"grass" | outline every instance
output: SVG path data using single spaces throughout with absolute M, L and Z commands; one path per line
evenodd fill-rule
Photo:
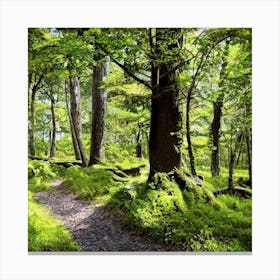
M 144 168 L 141 176 L 135 177 L 129 177 L 123 182 L 118 181 L 118 176 L 107 169 L 116 168 L 116 164 L 98 164 L 91 167 L 83 168 L 76 166 L 68 168 L 66 172 L 54 166 L 39 166 L 35 163 L 30 163 L 33 175 L 35 169 L 35 174 L 31 179 L 31 188 L 34 192 L 44 187 L 35 180 L 42 182 L 48 182 L 61 175 L 65 175 L 65 187 L 79 194 L 81 198 L 106 203 L 114 210 L 122 210 L 125 214 L 125 222 L 128 226 L 142 234 L 149 235 L 167 244 L 171 244 L 181 250 L 196 251 L 251 251 L 252 243 L 251 237 L 252 233 L 251 225 L 252 221 L 252 200 L 225 195 L 214 197 L 212 191 L 227 186 L 227 169 L 222 169 L 221 176 L 212 178 L 209 171 L 198 168 L 198 174 L 203 175 L 204 182 L 202 187 L 197 186 L 190 177 L 184 177 L 187 183 L 184 189 L 175 182 L 172 176 L 158 173 L 152 183 L 147 183 L 147 177 L 148 167 Z M 36 219 L 34 217 L 29 221 L 36 221 L 31 225 L 38 231 L 31 231 L 32 244 L 36 248 L 35 232 L 40 236 L 40 230 L 54 233 L 66 242 L 68 236 L 60 233 L 61 226 L 55 222 L 45 213 L 38 208 Z M 57 228 L 57 233 L 40 225 L 45 225 L 46 219 Z M 135 167 L 137 162 L 129 162 L 124 160 L 120 167 L 125 168 Z M 235 170 L 235 178 L 248 176 L 245 170 Z M 45 251 L 48 243 L 38 238 L 39 242 Z M 72 245 L 62 245 L 62 250 L 71 250 Z M 29 203 L 35 210 L 39 205 L 33 201 Z M 55 239 L 51 250 L 57 250 Z M 38 216 L 43 220 L 41 223 L 37 220 Z
M 79 249 L 72 240 L 69 232 L 60 221 L 53 217 L 49 209 L 36 201 L 33 197 L 33 193 L 45 190 L 49 187 L 50 182 L 51 182 L 65 174 L 64 168 L 48 162 L 40 161 L 28 161 L 28 178 L 29 176 L 28 185 L 29 189 L 28 196 L 28 251 L 78 251 Z
M 65 228 L 63 224 L 58 220 L 54 218 L 50 212 L 46 207 L 41 205 L 32 198 L 32 194 L 33 193 L 29 192 L 28 203 L 28 250 L 31 251 L 75 251 L 79 250 L 71 238 L 70 233 Z
M 214 191 L 220 189 L 226 188 L 228 184 L 228 169 L 224 168 L 221 169 L 220 176 L 211 177 L 211 171 L 199 168 L 198 168 L 197 172 L 198 174 L 203 176 L 204 180 L 204 186 L 208 188 L 209 190 Z M 240 178 L 249 179 L 248 170 L 243 170 L 235 169 L 234 172 L 234 185 L 238 185 L 238 179 Z

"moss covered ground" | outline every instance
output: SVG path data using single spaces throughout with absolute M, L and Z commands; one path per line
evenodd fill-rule
M 48 189 L 51 182 L 65 175 L 65 169 L 56 165 L 57 164 L 41 161 L 28 161 L 28 185 L 29 189 L 28 194 L 28 251 L 78 251 L 79 249 L 73 241 L 68 231 L 58 219 L 54 218 L 50 211 L 47 207 L 40 204 L 33 197 L 34 193 Z
M 201 172 L 205 178 L 203 186 L 198 186 L 191 178 L 187 178 L 187 186 L 183 190 L 169 175 L 157 173 L 153 182 L 147 184 L 147 169 L 144 168 L 142 176 L 131 178 L 125 182 L 115 181 L 115 174 L 108 171 L 108 165 L 96 165 L 88 168 L 70 167 L 65 174 L 65 187 L 79 193 L 82 198 L 96 200 L 107 204 L 113 209 L 120 209 L 125 212 L 125 223 L 139 233 L 151 236 L 178 247 L 178 249 L 192 251 L 251 251 L 252 243 L 251 237 L 252 207 L 251 200 L 227 195 L 216 197 L 212 194 L 213 190 L 226 186 L 226 175 L 224 171 L 220 177 L 212 179 L 209 172 Z M 244 171 L 239 173 L 243 175 Z
M 55 219 L 45 207 L 38 204 L 32 197 L 32 193 L 48 189 L 49 183 L 59 178 L 64 178 L 64 187 L 78 194 L 83 199 L 92 200 L 107 204 L 113 210 L 121 210 L 125 213 L 124 221 L 127 225 L 140 234 L 148 235 L 167 244 L 171 244 L 180 250 L 195 251 L 251 251 L 252 245 L 252 200 L 228 195 L 214 196 L 212 191 L 225 187 L 227 180 L 226 170 L 222 171 L 221 176 L 212 178 L 209 171 L 202 170 L 198 173 L 204 177 L 203 186 L 198 186 L 194 180 L 181 171 L 173 174 L 157 173 L 152 182 L 147 182 L 148 166 L 141 168 L 141 175 L 136 177 L 126 176 L 124 181 L 121 173 L 115 172 L 118 170 L 143 165 L 143 162 L 124 162 L 120 165 L 100 164 L 84 168 L 77 166 L 73 166 L 67 169 L 48 162 L 38 161 L 30 161 L 28 166 L 29 186 L 29 251 L 66 251 L 79 250 L 71 240 L 70 235 L 60 222 Z M 246 171 L 238 170 L 238 176 L 246 178 Z M 182 185 L 178 184 L 178 173 L 181 176 L 179 180 L 186 182 Z

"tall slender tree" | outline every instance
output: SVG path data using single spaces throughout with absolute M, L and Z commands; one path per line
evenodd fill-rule
M 29 77 L 29 87 L 31 92 L 30 105 L 30 110 L 29 126 L 28 130 L 29 134 L 29 139 L 28 143 L 29 153 L 31 156 L 35 156 L 36 151 L 35 148 L 35 106 L 36 94 L 38 90 L 43 79 L 43 75 L 39 75 L 36 80 L 36 77 L 33 78 L 34 75 L 30 74 Z M 35 79 L 35 81 L 32 85 L 32 79 Z
M 213 144 L 211 155 L 211 168 L 212 176 L 219 176 L 220 174 L 220 134 L 221 122 L 222 114 L 223 102 L 224 96 L 223 81 L 225 77 L 225 71 L 227 63 L 226 59 L 222 64 L 221 66 L 219 87 L 219 93 L 216 99 L 213 103 L 213 118 L 211 124 L 211 136 Z
M 77 76 L 73 76 L 70 74 L 69 78 L 70 100 L 70 113 L 73 126 L 73 135 L 76 139 L 78 146 L 81 158 L 82 164 L 84 166 L 88 165 L 87 164 L 86 156 L 82 140 L 82 133 L 81 112 L 81 105 L 80 84 L 79 79 Z
M 107 105 L 107 89 L 103 83 L 104 78 L 108 75 L 109 69 L 109 60 L 108 56 L 103 57 L 97 54 L 94 59 L 97 61 L 97 65 L 93 67 L 93 75 L 92 98 L 92 115 L 91 136 L 90 157 L 89 161 L 89 165 L 92 165 L 98 163 L 103 160 L 105 155 L 104 151 L 105 133 L 105 125 Z

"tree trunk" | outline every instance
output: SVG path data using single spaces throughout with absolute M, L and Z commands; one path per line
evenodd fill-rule
M 81 114 L 81 108 L 80 93 L 80 89 L 79 78 L 77 77 L 71 77 L 70 75 L 69 79 L 70 89 L 70 112 L 71 118 L 73 125 L 73 132 L 77 141 L 83 167 L 87 165 L 86 161 L 86 157 L 82 141 L 82 135 Z
M 213 144 L 211 156 L 211 167 L 212 177 L 221 175 L 220 174 L 220 132 L 222 113 L 224 94 L 223 92 L 218 95 L 218 96 L 215 102 L 213 102 L 213 119 L 211 125 L 211 131 Z M 228 64 L 227 60 L 228 46 L 229 42 L 227 42 L 227 45 L 225 51 L 225 58 L 226 60 L 222 63 L 221 67 L 220 76 L 220 81 L 218 85 L 220 90 L 223 90 L 225 71 Z
M 213 144 L 211 156 L 211 167 L 212 177 L 221 175 L 220 174 L 220 145 L 219 141 L 220 137 L 220 130 L 222 113 L 223 101 L 223 95 L 220 95 L 217 100 L 213 103 L 213 119 L 211 125 L 211 131 Z
M 242 132 L 237 139 L 237 143 L 239 144 L 238 147 L 238 149 L 236 153 L 236 157 L 235 166 L 237 166 L 238 165 L 240 160 L 241 154 L 243 143 L 243 138 L 244 136 Z
M 178 93 L 175 80 L 175 72 L 172 68 L 172 62 L 159 62 L 160 58 L 164 57 L 165 53 L 158 46 L 166 43 L 166 36 L 171 35 L 178 31 L 170 29 L 157 29 L 156 40 L 155 45 L 151 46 L 155 51 L 155 61 L 152 62 L 152 95 L 151 114 L 150 133 L 149 146 L 150 170 L 149 179 L 151 179 L 156 172 L 168 172 L 176 167 L 180 168 L 181 158 L 180 148 L 181 142 L 181 138 L 179 134 L 181 130 L 181 114 L 179 110 Z M 168 50 L 175 50 L 179 45 L 172 43 L 168 44 Z
M 55 155 L 56 147 L 55 143 L 56 139 L 56 125 L 55 112 L 54 107 L 55 101 L 52 95 L 51 100 L 51 118 L 52 122 L 51 131 L 51 135 L 50 152 L 50 158 L 53 158 Z
M 251 129 L 248 129 L 246 132 L 246 138 L 247 154 L 248 165 L 249 177 L 249 182 L 252 188 L 252 146 L 251 133 Z
M 36 93 L 43 78 L 43 76 L 39 76 L 38 80 L 37 81 L 31 89 L 31 93 L 30 110 L 29 130 L 29 151 L 30 155 L 35 156 L 35 103 Z M 29 83 L 31 83 L 31 79 L 32 75 L 30 75 L 29 78 Z
M 70 107 L 67 90 L 66 84 L 67 84 L 65 79 L 65 98 L 67 113 L 69 121 L 70 126 L 71 136 L 73 146 L 75 155 L 75 159 L 77 160 L 81 160 L 80 150 L 79 149 L 77 139 L 74 131 L 74 127 L 73 122 L 71 116 Z
M 138 127 L 138 132 L 136 138 L 136 157 L 138 158 L 142 158 L 142 152 L 141 137 L 141 128 L 139 124 L 138 123 L 139 129 Z
M 93 68 L 93 77 L 92 100 L 92 120 L 91 137 L 91 141 L 90 156 L 89 165 L 92 165 L 98 163 L 104 159 L 105 155 L 104 151 L 105 133 L 105 126 L 107 106 L 107 89 L 103 87 L 103 79 L 108 75 L 109 69 L 109 61 L 108 56 L 101 61 L 98 62 L 98 65 Z M 97 60 L 101 59 L 97 56 Z
M 231 133 L 231 137 L 229 147 L 229 167 L 228 184 L 228 188 L 230 189 L 234 187 L 233 184 L 234 165 L 235 159 L 234 151 L 233 146 L 233 140 L 232 131 Z
M 190 106 L 192 93 L 194 85 L 194 79 L 193 82 L 188 92 L 187 96 L 186 115 L 186 135 L 188 147 L 188 151 L 189 157 L 191 174 L 194 176 L 198 176 L 197 175 L 195 168 L 195 160 L 193 152 L 191 139 L 190 122 Z
M 33 87 L 31 94 L 30 112 L 29 132 L 29 151 L 31 156 L 35 156 L 35 136 L 34 132 L 35 120 L 35 102 L 36 92 Z

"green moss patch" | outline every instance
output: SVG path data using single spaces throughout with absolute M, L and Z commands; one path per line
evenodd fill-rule
M 53 217 L 48 209 L 44 206 L 42 206 L 38 203 L 32 198 L 32 194 L 33 193 L 29 192 L 28 207 L 28 250 L 31 251 L 75 251 L 79 250 L 79 249 L 72 240 L 70 234 L 61 222 Z
M 100 164 L 89 167 L 83 168 L 78 166 L 74 166 L 67 169 L 65 176 L 65 180 L 63 184 L 65 187 L 79 194 L 81 198 L 88 199 L 93 199 L 97 200 L 101 202 L 107 202 L 111 197 L 115 193 L 120 190 L 123 184 L 114 180 L 115 174 L 107 170 L 106 171 L 106 166 Z
M 195 251 L 251 251 L 251 204 L 247 201 L 241 199 L 224 196 L 217 198 L 206 187 L 196 185 L 195 180 L 188 176 L 181 174 L 183 180 L 185 185 L 183 187 L 174 180 L 174 174 L 159 173 L 154 175 L 153 182 L 132 185 L 130 188 L 122 190 L 120 199 L 125 200 L 125 203 L 113 204 L 126 209 L 125 221 L 129 226 L 143 234 L 147 234 L 162 241 L 184 250 Z

